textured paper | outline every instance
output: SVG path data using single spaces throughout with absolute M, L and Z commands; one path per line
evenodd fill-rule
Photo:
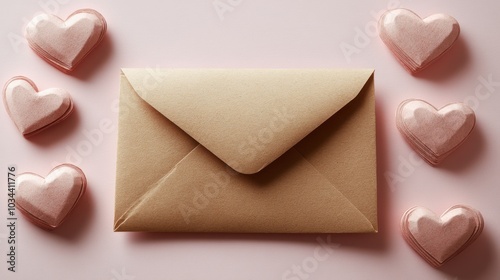
M 122 69 L 121 81 L 115 213 L 115 227 L 116 231 L 298 233 L 303 232 L 377 232 L 375 121 L 373 70 L 289 69 L 262 70 L 254 69 L 166 69 L 153 71 L 149 69 Z

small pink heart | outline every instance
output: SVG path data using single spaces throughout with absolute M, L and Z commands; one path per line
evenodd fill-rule
M 84 193 L 86 188 L 86 178 L 82 170 L 75 166 L 70 164 L 63 164 L 56 167 L 44 178 L 36 174 L 30 173 L 24 173 L 19 175 L 17 179 L 16 200 L 16 206 L 27 218 L 35 224 L 43 228 L 51 230 L 62 224 Z
M 26 27 L 25 36 L 32 49 L 40 56 L 56 67 L 65 72 L 70 72 L 101 42 L 107 29 L 107 25 L 103 16 L 96 11 L 89 9 L 75 11 L 65 22 L 55 15 L 41 14 L 33 18 Z
M 464 142 L 474 128 L 476 119 L 474 112 L 470 107 L 462 103 L 456 103 L 450 104 L 438 110 L 427 102 L 420 100 L 411 99 L 402 102 L 398 109 L 396 118 L 397 126 L 399 130 L 410 145 L 425 159 L 430 163 L 434 165 L 438 164 L 461 144 Z
M 429 210 L 422 207 L 415 207 L 408 210 L 402 217 L 401 225 L 403 236 L 410 246 L 428 262 L 435 267 L 439 267 L 454 257 L 472 243 L 481 234 L 483 227 L 483 219 L 480 212 L 470 207 L 460 205 L 456 205 L 447 210 L 439 217 Z
M 443 14 L 436 14 L 422 19 L 416 14 L 409 10 L 403 9 L 395 9 L 388 11 L 381 16 L 379 23 L 379 35 L 383 41 L 396 56 L 406 69 L 413 73 L 419 72 L 430 64 L 451 48 L 459 36 L 460 30 L 459 24 L 453 17 Z
M 7 82 L 4 88 L 4 104 L 9 115 L 21 133 L 26 137 L 28 137 L 44 129 L 65 119 L 73 111 L 73 104 L 69 94 L 66 90 L 57 88 L 52 88 L 39 92 L 35 84 L 29 79 L 25 77 L 14 77 Z

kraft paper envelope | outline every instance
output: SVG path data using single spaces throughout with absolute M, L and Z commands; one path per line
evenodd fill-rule
M 289 69 L 122 69 L 120 95 L 115 214 L 115 231 L 182 232 L 298 233 L 377 232 L 375 105 L 373 70 Z

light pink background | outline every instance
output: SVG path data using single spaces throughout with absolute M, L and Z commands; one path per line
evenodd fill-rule
M 0 279 L 261 279 L 489 279 L 499 279 L 500 193 L 500 127 L 499 123 L 500 85 L 489 89 L 481 86 L 478 76 L 500 81 L 500 36 L 498 32 L 500 2 L 493 0 L 480 2 L 451 0 L 447 1 L 371 0 L 343 1 L 267 0 L 219 0 L 235 7 L 219 18 L 211 0 L 161 1 L 96 1 L 41 0 L 37 1 L 10 1 L 0 9 L 0 38 L 1 84 L 16 75 L 29 76 L 42 89 L 61 86 L 71 92 L 76 108 L 75 113 L 63 123 L 29 140 L 25 140 L 16 129 L 2 107 L 0 114 L 1 137 L 0 142 Z M 328 235 L 167 234 L 114 233 L 112 229 L 117 128 L 117 105 L 120 67 L 260 67 L 264 68 L 367 67 L 376 69 L 380 233 L 376 234 L 342 234 L 329 237 L 335 245 L 329 257 L 301 277 L 283 277 L 294 266 L 310 265 L 320 237 L 326 241 Z M 47 233 L 20 217 L 18 221 L 18 273 L 7 272 L 6 259 L 7 165 L 16 164 L 19 173 L 30 171 L 44 175 L 57 164 L 69 161 L 77 163 L 88 175 L 88 192 L 69 220 L 58 230 Z M 456 46 L 435 65 L 416 77 L 408 74 L 373 32 L 377 13 L 392 5 L 408 8 L 423 16 L 441 12 L 454 16 L 460 23 L 462 32 Z M 439 107 L 451 102 L 466 101 L 476 109 L 478 123 L 470 139 L 439 168 L 434 168 L 418 160 L 396 130 L 394 114 L 398 104 L 406 98 L 422 98 Z M 108 21 L 108 34 L 100 47 L 71 75 L 65 75 L 42 60 L 23 42 L 15 44 L 26 22 L 36 13 L 44 10 L 65 17 L 79 8 L 93 8 L 101 12 Z M 430 267 L 404 242 L 399 231 L 399 220 L 405 210 L 416 205 L 425 206 L 439 213 L 459 202 L 481 210 L 485 220 L 485 230 L 476 242 L 440 270 Z M 345 57 L 340 46 L 344 43 L 357 48 L 354 54 Z M 102 122 L 112 122 L 112 129 L 95 134 Z M 399 182 L 387 182 L 387 175 L 399 176 Z M 93 143 L 85 136 L 94 132 Z M 81 151 L 79 160 L 71 151 Z

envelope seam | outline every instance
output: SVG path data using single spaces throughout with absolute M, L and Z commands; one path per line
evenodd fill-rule
M 322 177 L 336 190 L 347 200 L 349 204 L 353 206 L 360 214 L 370 225 L 375 232 L 376 230 L 374 226 L 371 221 L 367 218 L 365 214 L 359 210 L 359 208 L 355 205 L 345 196 L 343 192 L 338 189 L 335 185 L 306 158 L 304 154 L 303 154 L 295 147 L 292 148 L 303 158 L 304 162 L 305 161 Z
M 148 190 L 135 201 L 131 205 L 115 222 L 115 232 L 119 228 L 126 222 L 129 217 L 135 213 L 136 209 L 140 208 L 142 204 L 157 188 L 161 186 L 163 182 L 167 180 L 175 171 L 180 163 L 186 159 L 196 148 L 200 146 L 200 144 L 198 144 L 181 159 L 163 176 L 154 183 L 149 185 L 147 188 Z

